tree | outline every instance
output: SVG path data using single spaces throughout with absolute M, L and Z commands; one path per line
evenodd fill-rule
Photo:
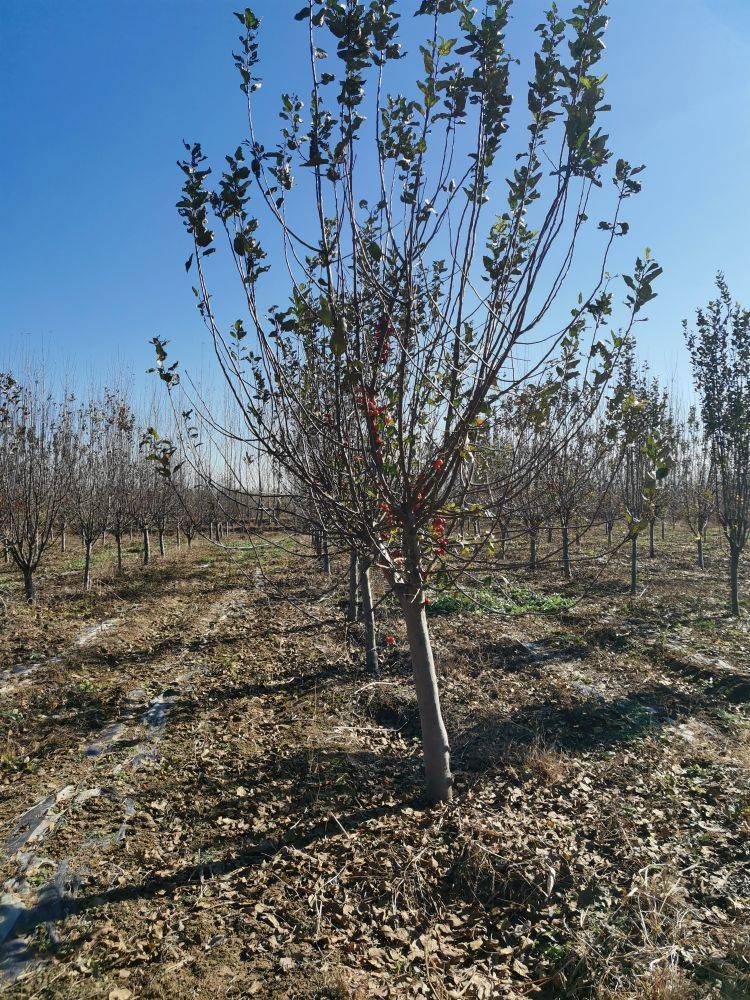
M 141 533 L 143 542 L 143 565 L 149 565 L 151 560 L 150 530 L 153 525 L 153 513 L 156 492 L 159 487 L 156 469 L 141 457 L 136 465 L 133 480 L 133 518 Z
M 115 468 L 112 453 L 109 448 L 108 409 L 93 400 L 79 408 L 74 429 L 75 447 L 71 478 L 71 507 L 84 549 L 83 590 L 89 591 L 91 583 L 91 556 L 94 543 L 103 534 L 110 522 L 110 508 Z
M 739 569 L 750 526 L 750 312 L 732 299 L 724 274 L 718 273 L 716 281 L 719 296 L 697 311 L 695 331 L 690 331 L 685 320 L 684 329 L 691 358 L 695 388 L 698 395 L 705 434 L 710 444 L 716 487 L 717 515 L 729 547 L 731 613 L 739 616 Z
M 697 545 L 697 560 L 699 568 L 705 569 L 704 550 L 704 540 L 712 509 L 715 505 L 714 486 L 714 478 L 710 444 L 704 433 L 702 423 L 695 407 L 691 407 L 684 428 L 680 443 L 679 479 L 678 490 L 682 510 L 688 525 L 692 531 Z
M 169 521 L 177 512 L 174 492 L 164 477 L 156 475 L 150 492 L 151 502 L 151 512 L 152 522 L 157 531 L 160 557 L 166 554 L 165 542 L 165 535 Z
M 577 408 L 570 406 L 563 397 L 557 403 L 561 425 L 570 422 L 571 426 L 563 427 L 561 447 L 554 452 L 546 464 L 543 477 L 544 489 L 561 531 L 561 549 L 563 573 L 568 580 L 573 578 L 570 554 L 570 534 L 572 526 L 577 525 L 577 533 L 581 531 L 581 521 L 591 523 L 600 516 L 609 482 L 597 483 L 596 471 L 606 457 L 610 445 L 593 420 L 585 419 L 586 411 L 584 406 L 582 419 Z
M 67 401 L 57 402 L 47 391 L 41 378 L 34 378 L 22 385 L 11 374 L 0 374 L 0 528 L 7 550 L 23 576 L 25 595 L 30 603 L 37 597 L 34 575 L 45 552 L 54 539 L 54 527 L 59 521 L 69 490 L 73 448 L 70 417 Z
M 526 94 L 528 129 L 510 151 L 514 159 L 500 215 L 484 223 L 508 138 L 514 61 L 505 44 L 510 3 L 489 0 L 481 14 L 463 0 L 423 0 L 416 14 L 426 25 L 413 94 L 388 93 L 388 74 L 402 57 L 395 0 L 376 0 L 368 5 L 316 0 L 296 15 L 304 23 L 311 78 L 309 110 L 295 94 L 282 95 L 280 141 L 270 145 L 255 132 L 253 102 L 259 86 L 259 20 L 250 8 L 237 15 L 243 29 L 236 63 L 248 104 L 249 138 L 230 155 L 216 189 L 208 189 L 209 168 L 199 143 L 187 146 L 180 212 L 193 244 L 186 268 L 195 267 L 197 304 L 250 441 L 314 499 L 330 542 L 380 570 L 397 597 L 404 618 L 420 715 L 428 798 L 442 801 L 452 796 L 449 750 L 425 608 L 425 590 L 468 545 L 456 536 L 477 512 L 473 460 L 505 399 L 522 393 L 540 423 L 561 385 L 577 380 L 601 393 L 639 311 L 654 295 L 652 284 L 661 271 L 647 254 L 628 277 L 624 332 L 608 331 L 613 299 L 607 265 L 612 247 L 630 228 L 621 216 L 627 199 L 638 192 L 640 168 L 618 159 L 612 171 L 615 205 L 599 225 L 603 246 L 588 289 L 576 294 L 570 317 L 553 321 L 553 308 L 567 283 L 575 253 L 612 157 L 601 121 L 607 110 L 598 64 L 604 45 L 605 0 L 584 0 L 565 20 L 552 8 L 537 29 L 538 48 Z M 248 316 L 227 326 L 220 319 L 208 287 L 208 258 L 216 249 L 209 212 L 226 238 L 245 296 Z M 263 309 L 264 275 L 271 267 L 259 238 L 262 219 L 280 227 L 289 279 L 288 306 Z M 170 364 L 164 341 L 154 338 L 159 374 L 171 388 L 181 383 L 176 361 Z M 488 538 L 473 539 L 468 551 L 487 552 Z M 328 70 L 326 50 L 333 47 L 336 65 Z
M 110 510 L 110 518 L 109 527 L 116 542 L 116 557 L 118 574 L 123 572 L 122 543 L 123 535 L 127 527 L 132 524 L 134 513 L 134 505 L 137 495 L 137 451 L 134 436 L 135 418 L 131 408 L 125 399 L 117 393 L 107 393 L 106 402 L 109 415 L 107 446 L 111 471 Z
M 627 539 L 630 544 L 630 594 L 636 596 L 638 584 L 638 538 L 646 527 L 652 525 L 660 506 L 660 499 L 666 479 L 674 462 L 675 429 L 669 410 L 668 396 L 656 379 L 651 379 L 646 365 L 639 369 L 636 362 L 633 344 L 631 340 L 627 346 L 609 406 L 611 419 L 610 435 L 620 439 L 622 449 L 619 482 L 619 491 L 628 527 Z

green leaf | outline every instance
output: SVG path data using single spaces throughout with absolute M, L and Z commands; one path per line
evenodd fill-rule
M 347 344 L 347 329 L 345 321 L 342 317 L 337 316 L 334 321 L 333 330 L 333 334 L 331 340 L 331 346 L 334 353 L 339 356 L 346 352 Z
M 333 327 L 333 317 L 330 303 L 329 303 L 328 299 L 322 298 L 320 305 L 320 318 L 323 325 L 330 329 Z

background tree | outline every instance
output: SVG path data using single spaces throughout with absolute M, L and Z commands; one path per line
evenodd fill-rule
M 11 374 L 0 374 L 0 527 L 8 553 L 22 574 L 26 599 L 33 602 L 36 596 L 34 575 L 46 551 L 54 539 L 54 528 L 59 521 L 69 490 L 73 447 L 71 423 L 67 400 L 58 402 L 48 393 L 41 378 L 33 378 L 21 384 Z
M 627 525 L 630 548 L 630 594 L 636 596 L 638 584 L 638 539 L 643 530 L 652 523 L 660 506 L 660 496 L 665 479 L 673 463 L 674 429 L 668 410 L 668 398 L 657 380 L 649 377 L 647 365 L 639 369 L 636 362 L 633 342 L 629 341 L 622 362 L 609 408 L 614 421 L 610 426 L 610 434 L 620 442 L 621 460 L 618 487 Z
M 706 438 L 701 420 L 695 407 L 691 407 L 681 434 L 678 470 L 679 481 L 676 487 L 682 512 L 689 527 L 694 535 L 697 547 L 697 561 L 700 568 L 705 569 L 704 543 L 711 512 L 715 505 L 714 478 L 710 444 Z
M 108 430 L 107 441 L 108 459 L 111 471 L 110 510 L 109 528 L 115 540 L 117 573 L 123 573 L 122 541 L 124 533 L 132 523 L 134 514 L 134 504 L 138 494 L 137 447 L 134 434 L 136 423 L 135 417 L 128 402 L 118 393 L 108 393 L 106 399 L 108 418 Z
M 556 410 L 562 410 L 560 418 L 562 423 L 570 422 L 571 426 L 564 429 L 562 446 L 551 454 L 544 471 L 544 486 L 554 517 L 560 528 L 562 568 L 567 580 L 573 577 L 570 552 L 571 531 L 574 527 L 577 535 L 600 517 L 605 492 L 611 483 L 605 481 L 601 493 L 597 488 L 595 471 L 608 453 L 608 443 L 592 418 L 587 419 L 586 408 L 583 408 L 583 420 L 577 407 L 572 407 L 562 399 L 557 403 Z
M 75 446 L 71 475 L 71 508 L 84 550 L 83 591 L 89 591 L 91 583 L 91 556 L 94 542 L 102 536 L 110 522 L 110 506 L 113 493 L 115 468 L 109 442 L 108 412 L 99 402 L 91 401 L 79 407 L 74 428 Z
M 719 272 L 717 279 L 718 297 L 697 312 L 696 329 L 689 332 L 686 320 L 684 327 L 692 364 L 695 387 L 699 397 L 702 421 L 710 446 L 716 486 L 717 515 L 729 547 L 730 597 L 732 614 L 740 615 L 739 569 L 750 526 L 750 312 L 732 298 L 724 276 Z

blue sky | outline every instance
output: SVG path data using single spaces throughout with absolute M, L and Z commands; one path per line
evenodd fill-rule
M 2 0 L 0 135 L 4 151 L 1 202 L 5 246 L 0 271 L 0 367 L 20 353 L 44 351 L 53 362 L 86 377 L 111 379 L 116 372 L 141 384 L 153 357 L 147 342 L 155 334 L 170 339 L 195 370 L 209 359 L 183 263 L 190 249 L 174 208 L 181 180 L 176 165 L 183 139 L 199 139 L 216 164 L 245 137 L 243 104 L 230 54 L 239 28 L 231 13 L 244 4 L 205 0 Z M 681 320 L 710 297 L 715 270 L 724 268 L 735 295 L 750 305 L 750 0 L 610 0 L 611 22 L 605 68 L 609 74 L 608 95 L 613 107 L 608 124 L 616 153 L 647 165 L 644 193 L 629 205 L 631 257 L 648 244 L 666 269 L 649 322 L 640 329 L 641 353 L 656 371 L 687 386 L 690 372 L 681 337 Z M 261 130 L 273 127 L 281 90 L 305 89 L 302 28 L 291 19 L 302 0 L 255 0 L 254 11 L 263 18 Z M 543 8 L 541 0 L 519 0 L 510 40 L 520 55 L 528 55 L 532 26 Z M 403 0 L 406 47 L 417 41 L 423 22 L 410 18 L 417 0 Z M 233 304 L 236 291 L 220 278 L 216 294 Z

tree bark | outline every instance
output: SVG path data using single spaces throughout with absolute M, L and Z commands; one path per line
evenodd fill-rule
M 633 597 L 637 594 L 638 581 L 637 556 L 637 535 L 633 535 L 631 542 L 630 571 L 631 580 L 630 585 L 630 592 Z
M 118 530 L 114 534 L 116 546 L 116 551 L 117 573 L 122 574 L 123 570 L 122 547 L 122 532 Z
M 704 546 L 704 538 L 705 526 L 699 523 L 697 538 L 697 561 L 700 569 L 705 569 Z
M 327 532 L 324 530 L 322 534 L 321 547 L 323 572 L 329 577 L 331 572 Z
M 64 521 L 61 527 L 60 546 L 61 552 L 65 554 L 67 547 L 66 526 Z
M 178 519 L 176 522 L 176 545 L 178 549 L 181 547 L 181 534 L 180 523 Z
M 84 545 L 84 559 L 83 582 L 83 588 L 84 592 L 88 592 L 91 586 L 90 573 L 91 555 L 93 544 L 92 540 L 85 540 Z
M 165 555 L 165 544 L 164 531 L 160 528 L 158 532 L 159 552 L 162 557 Z
M 371 584 L 370 567 L 362 560 L 359 570 L 359 583 L 362 607 L 365 641 L 365 664 L 367 672 L 375 675 L 379 675 L 379 663 Z
M 410 594 L 402 586 L 399 598 L 406 625 L 415 687 L 419 708 L 427 798 L 433 803 L 451 801 L 453 793 L 453 780 L 450 769 L 450 751 L 448 737 L 441 711 L 438 684 L 422 593 Z
M 349 588 L 347 610 L 347 622 L 356 622 L 358 617 L 359 570 L 359 560 L 356 552 L 353 548 L 350 552 L 349 569 Z
M 531 572 L 535 572 L 537 567 L 537 533 L 535 529 L 530 532 L 530 549 L 529 568 Z
M 737 545 L 730 543 L 730 590 L 731 612 L 734 616 L 739 616 L 740 612 L 739 593 L 739 570 L 740 550 Z
M 650 518 L 649 523 L 649 558 L 655 558 L 655 520 Z
M 150 537 L 148 528 L 143 528 L 143 564 L 147 566 L 150 562 Z
M 569 534 L 567 525 L 562 525 L 562 551 L 563 571 L 565 576 L 568 580 L 572 579 L 572 574 L 569 549 Z
M 22 571 L 23 575 L 25 596 L 27 601 L 32 604 L 36 599 L 36 588 L 33 576 L 33 571 L 25 567 Z

